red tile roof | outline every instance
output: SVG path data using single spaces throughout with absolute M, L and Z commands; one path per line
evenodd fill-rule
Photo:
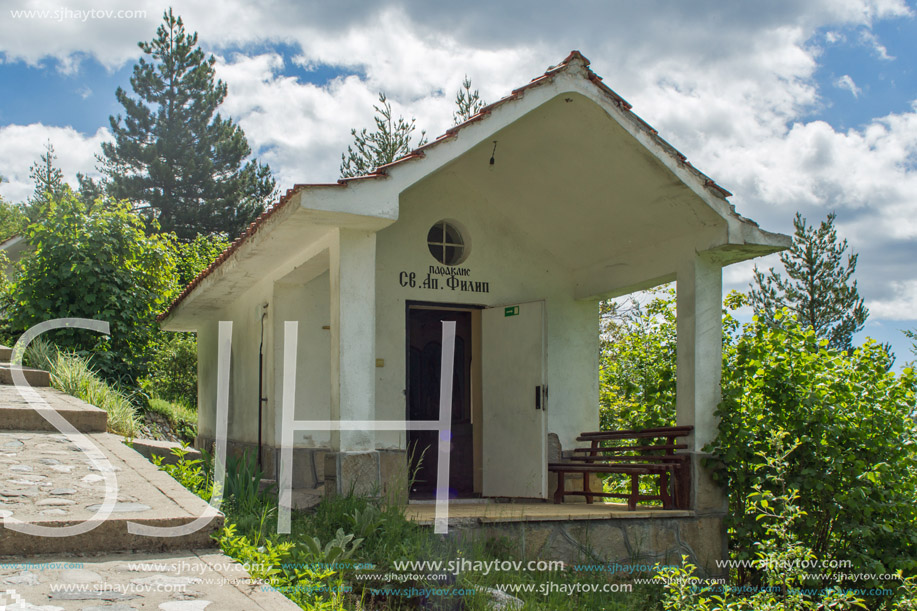
M 632 105 L 603 83 L 603 79 L 589 68 L 590 61 L 575 49 L 560 64 L 551 67 L 544 73 L 523 86 L 514 90 L 507 96 L 482 108 L 479 112 L 461 124 L 451 127 L 443 134 L 406 155 L 388 164 L 379 167 L 367 175 L 341 179 L 334 183 L 296 185 L 250 224 L 248 228 L 214 261 L 183 289 L 179 295 L 156 320 L 161 321 L 168 317 L 185 298 L 208 276 L 225 261 L 244 243 L 253 236 L 269 218 L 288 203 L 296 193 L 308 187 L 346 187 L 351 181 L 386 178 L 389 169 L 397 165 L 425 157 L 425 150 L 442 142 L 455 138 L 459 130 L 486 117 L 496 108 L 519 97 L 524 92 L 548 81 L 551 77 L 567 68 L 572 62 L 579 61 L 585 69 L 587 78 L 609 97 L 618 108 L 627 113 L 665 149 L 702 180 L 705 187 L 710 189 L 722 198 L 733 195 L 692 166 L 683 155 L 658 135 L 657 131 L 631 111 Z

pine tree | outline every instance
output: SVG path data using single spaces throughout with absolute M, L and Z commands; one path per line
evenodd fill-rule
M 61 196 L 66 186 L 62 171 L 55 165 L 56 155 L 52 144 L 49 140 L 45 146 L 45 152 L 40 155 L 40 161 L 33 163 L 30 169 L 30 177 L 35 184 L 33 194 L 26 203 L 24 211 L 30 222 L 34 222 L 43 216 L 49 202 Z
M 242 164 L 251 152 L 242 129 L 230 119 L 223 119 L 217 110 L 227 94 L 226 84 L 215 79 L 214 56 L 207 57 L 197 45 L 197 33 L 187 35 L 182 21 L 168 9 L 153 41 L 139 43 L 139 47 L 151 59 L 141 58 L 135 66 L 130 81 L 136 100 L 119 87 L 115 96 L 125 109 L 125 116 L 109 117 L 115 142 L 103 144 L 102 171 L 107 180 L 106 188 L 109 195 L 117 199 L 129 199 L 150 218 L 157 218 L 162 232 L 175 232 L 181 240 L 189 240 L 200 234 L 224 233 L 235 236 L 261 212 L 273 196 L 275 184 L 268 166 L 252 161 Z
M 77 194 L 79 198 L 87 207 L 90 211 L 97 201 L 105 197 L 104 185 L 91 177 L 78 172 L 76 175 L 78 183 L 78 189 Z
M 342 162 L 340 168 L 341 178 L 347 178 L 365 175 L 373 172 L 379 167 L 392 162 L 408 154 L 417 146 L 421 146 L 426 143 L 425 131 L 421 131 L 419 140 L 416 145 L 412 144 L 413 136 L 416 127 L 414 117 L 407 121 L 402 117 L 394 120 L 391 106 L 384 93 L 379 93 L 379 105 L 374 105 L 376 130 L 371 133 L 365 128 L 360 131 L 352 128 L 351 133 L 354 140 L 353 144 L 348 146 L 346 153 L 342 154 Z
M 772 324 L 776 324 L 775 313 L 784 306 L 795 313 L 800 323 L 813 329 L 818 336 L 827 339 L 831 348 L 850 349 L 853 335 L 862 329 L 868 316 L 868 310 L 858 293 L 856 280 L 852 280 L 856 267 L 858 254 L 847 255 L 846 264 L 842 260 L 848 246 L 846 240 L 839 242 L 834 224 L 836 215 L 832 213 L 817 228 L 807 225 L 806 220 L 797 212 L 794 221 L 795 232 L 791 248 L 780 255 L 787 278 L 771 269 L 766 275 L 755 267 L 755 278 L 750 295 L 751 303 L 756 313 Z
M 455 101 L 457 108 L 453 114 L 454 125 L 458 125 L 465 122 L 480 111 L 487 104 L 481 99 L 478 89 L 472 91 L 470 78 L 466 75 L 462 83 L 462 87 L 457 93 Z

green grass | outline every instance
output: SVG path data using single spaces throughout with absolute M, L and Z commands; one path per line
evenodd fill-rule
M 158 414 L 165 418 L 169 423 L 174 431 L 183 439 L 190 443 L 194 440 L 197 430 L 197 411 L 193 408 L 180 402 L 173 402 L 157 397 L 151 397 L 147 402 L 147 410 Z
M 50 373 L 52 387 L 102 409 L 108 413 L 108 431 L 130 437 L 135 435 L 138 425 L 135 407 L 127 395 L 106 383 L 92 368 L 88 360 L 75 354 L 59 351 L 51 344 L 37 339 L 29 347 L 23 359 L 30 366 L 46 370 Z
M 402 582 L 385 580 L 386 574 L 396 573 L 395 561 L 453 560 L 463 558 L 475 561 L 522 560 L 516 541 L 506 537 L 493 537 L 477 531 L 476 537 L 442 536 L 405 518 L 403 504 L 355 496 L 326 497 L 312 511 L 291 513 L 291 534 L 277 535 L 277 496 L 259 491 L 255 483 L 261 476 L 250 457 L 228 461 L 223 509 L 227 525 L 217 537 L 225 554 L 250 565 L 252 576 L 276 588 L 304 609 L 334 611 L 348 609 L 367 611 L 420 609 L 463 609 L 475 611 L 494 609 L 494 601 L 485 589 L 514 584 L 535 586 L 535 591 L 511 594 L 524 601 L 523 610 L 559 611 L 587 609 L 598 611 L 640 611 L 660 608 L 661 588 L 653 585 L 635 586 L 632 592 L 624 593 L 537 591 L 544 584 L 578 584 L 598 586 L 614 581 L 607 573 L 568 570 L 551 572 L 466 571 L 442 581 L 425 577 Z M 211 458 L 196 461 L 180 459 L 177 465 L 160 465 L 193 492 L 208 500 L 213 490 Z M 433 597 L 425 602 L 419 596 L 409 597 L 393 591 L 384 592 L 385 588 L 450 588 L 475 589 L 475 594 L 462 597 L 460 608 L 448 606 L 453 597 Z M 333 560 L 342 565 L 331 569 L 306 566 Z

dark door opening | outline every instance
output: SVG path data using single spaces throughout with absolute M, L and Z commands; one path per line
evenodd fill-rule
M 407 334 L 408 355 L 407 370 L 407 420 L 435 420 L 439 419 L 442 325 L 443 321 L 456 321 L 455 354 L 452 405 L 452 435 L 450 453 L 450 498 L 470 497 L 474 495 L 474 451 L 471 402 L 471 362 L 472 312 L 465 310 L 433 309 L 421 306 L 408 306 Z M 407 431 L 407 438 L 411 473 L 414 477 L 409 496 L 416 499 L 432 498 L 435 494 L 438 458 L 437 453 L 437 431 Z

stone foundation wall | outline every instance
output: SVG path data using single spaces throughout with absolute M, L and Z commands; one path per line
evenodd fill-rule
M 466 524 L 450 525 L 450 536 L 467 539 L 495 538 L 506 537 L 525 559 L 561 560 L 569 564 L 615 564 L 627 565 L 682 564 L 682 555 L 698 567 L 698 574 L 710 577 L 724 576 L 727 571 L 716 566 L 716 561 L 726 559 L 726 531 L 722 516 L 674 518 L 616 518 L 597 520 L 564 520 L 492 523 L 480 523 L 476 520 Z
M 324 484 L 326 479 L 334 481 L 334 485 L 325 487 L 326 494 L 346 492 L 353 483 L 355 492 L 368 495 L 381 492 L 396 502 L 406 503 L 408 487 L 407 472 L 407 452 L 402 450 L 381 450 L 357 453 L 337 453 L 325 448 L 294 448 L 292 483 L 294 489 L 314 489 Z M 279 475 L 280 448 L 263 444 L 262 453 L 264 478 L 277 480 Z M 227 440 L 227 456 L 239 457 L 246 453 L 257 456 L 258 444 Z M 214 439 L 198 435 L 193 447 L 213 453 Z
M 314 489 L 324 482 L 324 457 L 328 450 L 320 448 L 293 448 L 293 465 L 292 484 L 294 489 Z M 277 480 L 279 475 L 280 453 L 280 448 L 263 445 L 261 451 L 264 477 L 268 479 Z M 231 440 L 227 440 L 227 457 L 241 457 L 245 452 L 256 457 L 258 450 L 257 444 Z M 213 453 L 214 439 L 202 436 L 198 436 L 193 447 Z

